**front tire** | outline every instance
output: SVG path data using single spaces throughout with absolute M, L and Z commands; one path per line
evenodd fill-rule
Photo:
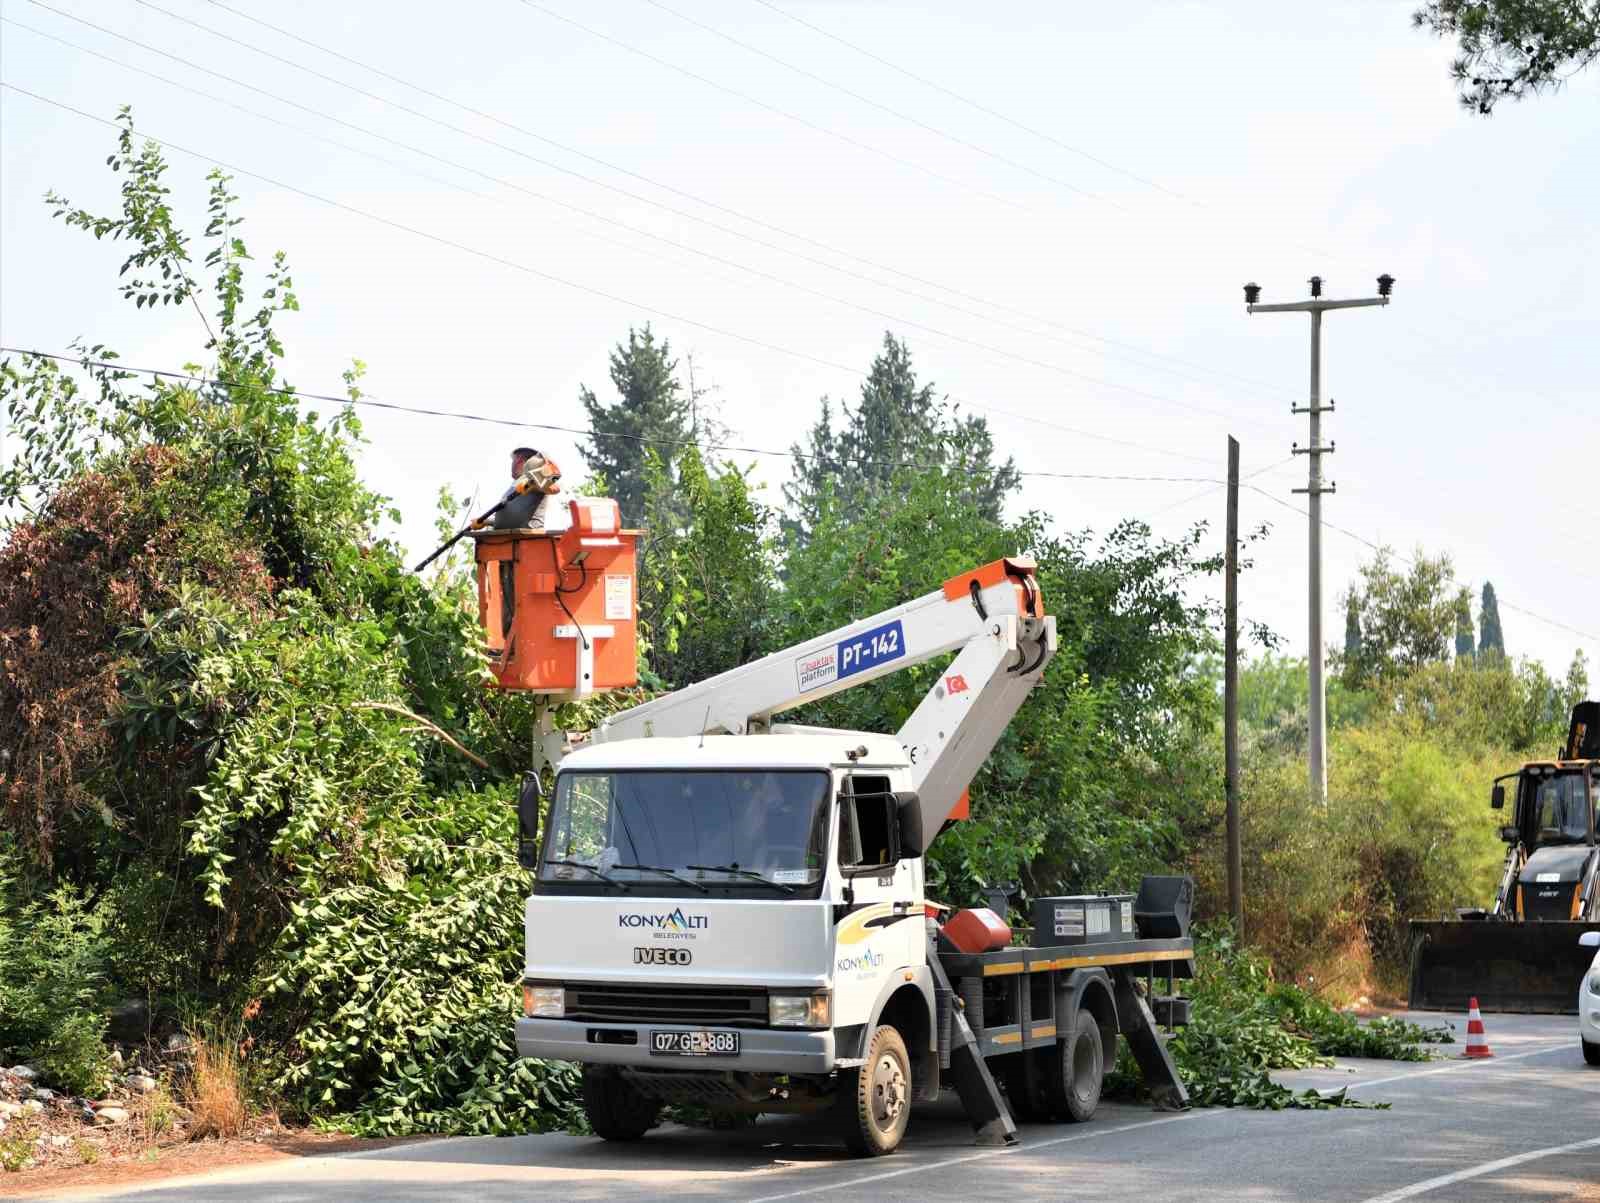
M 1068 1038 L 1058 1041 L 1048 1060 L 1047 1089 L 1054 1118 L 1070 1122 L 1086 1122 L 1093 1117 L 1102 1093 L 1104 1070 L 1104 1057 L 1101 1031 L 1093 1015 L 1086 1011 L 1079 1011 Z
M 1580 1038 L 1585 1061 L 1592 1066 L 1600 1066 L 1600 1042 L 1594 1042 Z
M 636 1141 L 657 1124 L 660 1108 L 657 1102 L 643 1097 L 629 1087 L 619 1074 L 610 1066 L 584 1066 L 581 1093 L 586 1116 L 595 1134 L 607 1140 L 625 1142 Z
M 840 1071 L 835 1116 L 844 1143 L 851 1152 L 859 1156 L 881 1156 L 896 1150 L 908 1125 L 911 1104 L 912 1081 L 909 1057 L 903 1039 L 895 1028 L 884 1024 L 873 1032 L 862 1067 Z

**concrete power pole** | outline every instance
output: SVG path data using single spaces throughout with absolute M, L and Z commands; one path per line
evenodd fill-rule
M 1230 912 L 1236 938 L 1243 939 L 1242 846 L 1239 806 L 1238 675 L 1237 606 L 1239 443 L 1230 435 L 1228 439 L 1225 568 L 1225 644 L 1224 707 L 1227 882 Z
M 1322 628 L 1321 496 L 1335 491 L 1335 485 L 1324 483 L 1320 458 L 1334 451 L 1333 443 L 1322 443 L 1321 415 L 1334 409 L 1331 401 L 1325 406 L 1321 399 L 1321 347 L 1322 315 L 1326 310 L 1389 305 L 1394 278 L 1386 273 L 1377 278 L 1378 296 L 1336 300 L 1322 298 L 1322 278 L 1314 275 L 1310 280 L 1311 300 L 1291 303 L 1259 304 L 1260 286 L 1252 282 L 1244 286 L 1248 313 L 1309 313 L 1311 321 L 1310 377 L 1309 404 L 1305 407 L 1291 406 L 1291 413 L 1309 416 L 1309 444 L 1304 449 L 1294 444 L 1293 453 L 1307 455 L 1309 463 L 1307 487 L 1293 491 L 1308 495 L 1308 662 L 1309 668 L 1308 757 L 1309 782 L 1313 794 L 1318 800 L 1326 799 L 1326 730 L 1324 670 L 1325 650 Z

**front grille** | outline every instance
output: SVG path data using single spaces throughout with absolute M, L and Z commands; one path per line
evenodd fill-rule
M 565 997 L 565 1016 L 570 1019 L 620 1023 L 659 1023 L 749 1027 L 766 1025 L 768 1014 L 767 991 L 761 988 L 638 984 L 613 984 L 581 983 L 567 986 Z

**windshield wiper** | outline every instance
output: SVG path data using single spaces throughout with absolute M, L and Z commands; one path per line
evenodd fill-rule
M 606 883 L 614 885 L 625 891 L 629 888 L 628 884 L 615 879 L 594 866 L 581 861 L 571 860 L 548 860 L 543 863 L 550 866 L 562 866 L 583 869 L 593 874 Z
M 612 868 L 622 870 L 645 871 L 655 872 L 663 875 L 678 883 L 690 886 L 704 893 L 709 894 L 709 889 L 703 884 L 682 876 L 670 869 L 657 866 L 638 864 L 617 864 Z
M 690 869 L 704 871 L 720 871 L 752 879 L 782 890 L 787 893 L 794 893 L 795 886 L 772 880 L 759 872 L 742 868 L 736 865 L 691 865 L 685 866 Z

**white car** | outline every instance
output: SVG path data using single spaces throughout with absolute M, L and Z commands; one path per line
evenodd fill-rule
M 1600 930 L 1583 933 L 1578 939 L 1581 947 L 1598 949 L 1594 960 L 1580 983 L 1578 999 L 1579 1029 L 1582 1048 L 1586 1062 L 1591 1065 L 1600 1065 Z

